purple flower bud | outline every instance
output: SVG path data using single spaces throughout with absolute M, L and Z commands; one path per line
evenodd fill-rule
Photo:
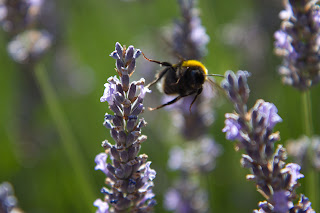
M 126 51 L 125 58 L 125 63 L 129 61 L 133 58 L 134 52 L 134 48 L 131 44 L 127 49 Z
M 129 157 L 128 155 L 128 151 L 124 151 L 120 152 L 120 157 L 122 162 L 127 162 Z
M 114 126 L 118 127 L 122 127 L 124 122 L 122 116 L 116 116 L 118 115 L 114 116 L 113 117 L 112 121 L 114 125 Z
M 125 74 L 121 77 L 121 81 L 122 85 L 124 91 L 128 91 L 129 87 L 129 76 L 126 74 Z
M 137 119 L 137 117 L 135 116 L 130 116 L 127 123 L 127 129 L 128 131 L 132 131 L 135 126 Z
M 116 67 L 119 72 L 122 73 L 123 69 L 124 65 L 125 66 L 122 60 L 116 60 Z
M 135 98 L 136 88 L 137 88 L 135 83 L 133 81 L 130 85 L 128 94 L 128 98 L 129 100 L 133 100 L 134 96 Z
M 131 109 L 131 105 L 127 105 L 129 106 L 124 106 L 123 109 L 123 114 L 125 117 L 130 116 Z
M 118 141 L 119 143 L 124 145 L 126 141 L 127 136 L 125 132 L 123 131 L 119 131 L 118 137 Z
M 141 103 L 139 104 L 132 110 L 131 115 L 138 115 L 142 112 L 143 108 L 143 104 Z
M 111 129 L 113 128 L 113 125 L 109 122 L 111 121 L 105 120 L 103 124 L 106 128 Z
M 124 103 L 122 102 L 126 99 L 125 98 L 121 93 L 117 92 L 114 94 L 115 100 L 119 103 Z
M 132 73 L 135 69 L 135 65 L 136 63 L 134 58 L 133 61 L 132 59 L 128 66 L 128 75 L 131 75 Z
M 122 60 L 123 56 L 122 58 L 123 54 L 123 48 L 119 42 L 116 42 L 115 49 L 115 50 L 117 53 L 119 57 L 120 58 L 114 58 L 117 59 Z
M 122 116 L 122 112 L 120 108 L 115 104 L 109 104 L 109 108 L 118 116 Z

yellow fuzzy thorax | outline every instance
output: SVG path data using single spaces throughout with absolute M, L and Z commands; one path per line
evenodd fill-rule
M 207 70 L 205 66 L 200 62 L 196 60 L 185 60 L 187 61 L 183 61 L 181 65 L 183 67 L 195 67 L 200 68 L 201 71 L 203 71 L 204 75 L 207 75 Z

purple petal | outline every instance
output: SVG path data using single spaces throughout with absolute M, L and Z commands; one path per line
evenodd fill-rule
M 105 102 L 106 100 L 109 104 L 110 106 L 113 102 L 113 97 L 116 91 L 116 85 L 114 84 L 106 83 L 104 84 L 105 88 L 103 95 L 100 99 L 100 102 Z
M 278 111 L 275 105 L 271 103 L 267 102 L 265 102 L 261 104 L 258 110 L 261 115 L 266 119 L 266 122 L 267 128 L 272 129 L 278 122 L 282 122 L 282 118 L 277 114 Z
M 274 206 L 274 211 L 278 213 L 285 213 L 289 211 L 293 206 L 293 204 L 289 199 L 290 192 L 288 191 L 282 190 L 280 191 L 275 191 L 273 196 Z
M 109 213 L 109 207 L 108 203 L 101 200 L 102 199 L 97 199 L 96 201 L 95 199 L 94 206 L 98 207 L 98 211 L 97 209 L 96 213 Z
M 233 118 L 228 115 L 230 114 L 226 114 L 225 126 L 222 131 L 225 132 L 226 132 L 226 139 L 231 140 L 237 140 L 241 139 L 241 133 L 240 135 L 241 127 L 237 121 Z
M 146 93 L 151 93 L 151 90 L 147 87 L 146 87 L 143 85 L 139 85 L 140 90 L 140 94 L 139 97 L 143 99 L 145 97 Z
M 299 165 L 295 163 L 291 163 L 287 164 L 285 168 L 288 169 L 290 176 L 291 174 L 291 179 L 290 183 L 291 185 L 295 185 L 297 182 L 297 180 L 304 177 L 304 175 L 300 173 L 300 169 L 301 169 L 300 165 Z
M 108 156 L 106 153 L 102 153 L 98 154 L 95 158 L 95 162 L 97 165 L 95 166 L 95 170 L 100 170 L 104 172 L 106 175 L 107 171 L 107 165 L 106 161 Z
M 156 176 L 156 171 L 150 168 L 151 162 L 150 160 L 149 162 L 147 162 L 145 166 L 144 179 L 147 178 L 147 179 L 152 181 Z

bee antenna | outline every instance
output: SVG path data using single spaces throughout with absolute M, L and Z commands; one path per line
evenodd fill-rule
M 220 77 L 224 77 L 222 78 L 226 77 L 224 75 L 216 74 L 208 74 L 205 76 L 209 76 Z
M 155 60 L 147 58 L 143 52 L 141 52 L 144 58 L 149 61 L 152 62 L 159 64 L 162 66 L 166 66 L 173 67 L 171 66 L 173 65 L 168 62 L 162 62 Z

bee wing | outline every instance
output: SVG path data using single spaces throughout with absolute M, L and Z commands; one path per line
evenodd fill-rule
M 221 96 L 226 97 L 224 89 L 219 85 L 220 84 L 216 82 L 215 79 L 209 76 L 207 76 L 206 86 L 207 84 L 209 88 L 212 92 L 213 91 L 214 96 L 220 97 Z

